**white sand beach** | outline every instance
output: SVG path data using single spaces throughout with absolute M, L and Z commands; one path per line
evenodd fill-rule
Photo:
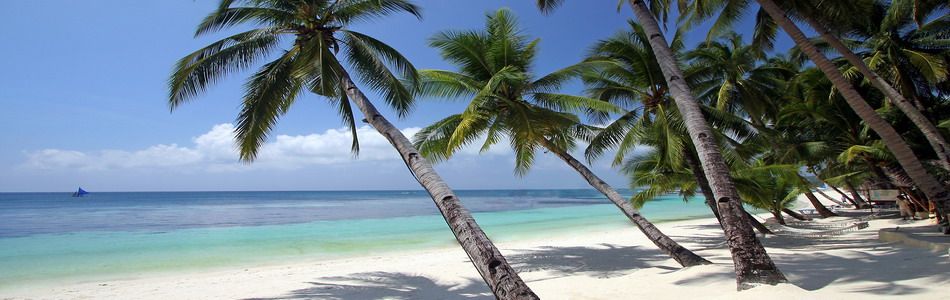
M 730 255 L 714 218 L 658 224 L 662 231 L 715 264 L 683 269 L 652 246 L 648 240 L 633 227 L 499 244 L 503 252 L 542 299 L 876 299 L 881 298 L 950 299 L 946 287 L 950 282 L 950 258 L 947 253 L 939 253 L 878 241 L 877 229 L 898 226 L 905 227 L 926 225 L 928 221 L 903 221 L 899 219 L 871 219 L 868 228 L 824 238 L 806 238 L 786 236 L 769 236 L 763 239 L 769 253 L 792 283 L 775 286 L 763 286 L 740 292 L 736 288 Z M 430 299 L 492 298 L 460 248 L 446 248 L 382 256 L 375 256 L 209 272 L 197 272 L 116 280 L 24 287 L 0 292 L 0 299 Z M 842 222 L 848 218 L 837 217 L 819 222 Z

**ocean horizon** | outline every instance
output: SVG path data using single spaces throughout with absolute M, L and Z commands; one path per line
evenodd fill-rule
M 0 193 L 0 270 L 0 288 L 23 284 L 133 277 L 190 270 L 213 270 L 384 254 L 405 251 L 454 247 L 455 240 L 428 194 L 422 190 L 382 190 L 378 191 L 215 191 L 193 192 L 93 192 L 85 197 L 71 197 L 71 193 Z M 523 190 L 456 190 L 458 195 L 490 238 L 498 242 L 537 238 L 550 234 L 572 234 L 627 226 L 635 231 L 623 215 L 599 193 L 592 189 L 527 189 Z M 681 195 L 669 194 L 647 203 L 641 213 L 653 222 L 709 217 L 711 213 L 700 198 L 685 202 Z M 621 189 L 623 196 L 630 196 L 634 191 Z

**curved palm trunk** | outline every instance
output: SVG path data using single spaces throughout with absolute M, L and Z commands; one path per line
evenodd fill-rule
M 796 219 L 804 221 L 808 221 L 812 220 L 812 219 L 791 209 L 789 209 L 785 208 L 781 211 Z
M 860 194 L 857 189 L 852 183 L 846 181 L 846 185 L 853 198 L 858 205 L 857 208 L 866 208 L 870 206 L 870 203 L 869 203 L 865 200 L 863 198 Z
M 819 189 L 815 189 L 816 192 L 823 197 L 839 205 L 843 205 L 841 206 L 847 205 L 847 203 L 842 202 L 836 199 L 825 193 L 821 190 Z
M 722 219 L 717 207 L 714 195 L 711 188 L 701 167 L 694 157 L 693 152 L 688 149 L 683 149 L 683 156 L 687 163 L 704 197 L 706 204 L 711 210 L 722 227 Z
M 639 213 L 628 200 L 623 197 L 615 190 L 567 152 L 553 145 L 546 141 L 544 147 L 555 154 L 578 172 L 590 185 L 603 194 L 625 214 L 656 246 L 666 253 L 684 267 L 688 267 L 698 265 L 711 264 L 711 262 L 697 255 L 679 244 L 663 233 Z
M 794 40 L 797 45 L 822 71 L 834 85 L 849 105 L 866 124 L 880 136 L 882 140 L 917 186 L 919 186 L 927 197 L 936 203 L 938 212 L 944 215 L 950 210 L 950 196 L 945 187 L 926 171 L 911 149 L 896 130 L 880 116 L 875 111 L 851 85 L 838 69 L 806 38 L 804 34 L 786 15 L 784 11 L 771 0 L 756 0 L 762 7 L 779 26 Z M 950 226 L 943 221 L 941 230 L 950 235 Z
M 937 155 L 941 167 L 950 171 L 950 146 L 934 124 L 921 113 L 914 104 L 907 99 L 891 85 L 867 66 L 863 60 L 854 53 L 835 36 L 829 32 L 826 27 L 809 16 L 804 16 L 807 23 L 821 35 L 822 39 L 827 42 L 841 54 L 847 61 L 858 69 L 863 75 L 867 79 L 907 116 L 919 129 L 923 134 Z
M 694 156 L 695 154 L 687 149 L 684 149 L 684 156 L 691 170 L 693 175 L 696 180 L 705 199 L 705 202 L 712 211 L 722 227 L 722 219 L 717 208 L 714 195 L 711 188 L 701 167 Z M 763 235 L 774 233 L 765 226 L 743 208 L 743 211 L 749 220 L 751 225 Z
M 844 199 L 852 204 L 855 209 L 861 209 L 863 205 L 851 197 L 849 196 L 843 191 L 836 187 L 830 185 L 837 193 L 841 194 Z
M 778 224 L 785 225 L 786 223 L 780 211 L 770 211 Z
M 821 217 L 825 218 L 830 217 L 837 216 L 839 215 L 833 212 L 823 205 L 811 191 L 811 185 L 804 177 L 798 176 L 803 188 L 803 192 L 810 203 L 814 207 Z
M 421 156 L 409 140 L 393 125 L 380 114 L 375 107 L 355 85 L 347 73 L 342 76 L 342 84 L 348 97 L 363 113 L 366 121 L 388 140 L 398 152 L 410 171 L 420 184 L 429 193 L 457 240 L 497 299 L 540 299 L 537 295 L 529 288 L 477 224 L 470 213 L 462 204 L 460 200 L 426 160 Z
M 809 171 L 814 174 L 817 179 L 827 186 L 831 188 L 841 195 L 843 199 L 855 206 L 853 208 L 860 208 L 860 206 L 855 200 L 851 198 L 845 193 L 835 186 L 829 183 L 820 177 L 814 167 L 815 166 L 808 166 Z M 817 191 L 827 198 L 833 199 L 818 189 Z M 839 201 L 831 200 L 837 203 L 841 204 L 843 203 L 837 202 Z
M 817 198 L 810 190 L 806 190 L 804 193 L 806 197 L 814 208 L 815 208 L 819 215 L 825 218 L 829 217 L 838 216 L 838 215 L 830 210 L 821 203 Z
M 719 150 L 713 134 L 688 86 L 673 54 L 656 21 L 643 0 L 630 0 L 630 5 L 649 38 L 649 42 L 668 84 L 670 92 L 683 118 L 700 160 L 701 165 L 712 188 L 723 222 L 723 229 L 734 263 L 738 290 L 749 289 L 756 284 L 776 284 L 788 281 L 773 262 L 749 225 L 748 217 L 744 213 L 727 165 Z

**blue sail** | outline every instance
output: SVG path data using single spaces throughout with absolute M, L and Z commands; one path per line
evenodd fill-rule
M 90 193 L 84 190 L 80 187 L 79 187 L 77 191 L 72 194 L 73 197 L 82 197 Z

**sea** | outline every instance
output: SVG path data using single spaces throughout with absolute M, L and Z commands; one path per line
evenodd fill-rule
M 54 283 L 130 278 L 189 270 L 219 270 L 280 264 L 306 260 L 321 260 L 458 246 L 453 236 L 426 191 L 247 191 L 243 192 L 94 192 L 84 197 L 71 197 L 71 193 L 0 193 L 0 288 L 32 283 Z M 594 190 L 461 190 L 456 192 L 490 238 L 495 241 L 513 241 L 559 234 L 583 234 L 590 231 L 633 226 L 606 198 Z M 647 203 L 641 211 L 644 216 L 654 222 L 710 217 L 711 213 L 700 199 L 685 200 L 681 195 L 669 194 Z M 623 196 L 629 196 L 635 191 L 621 190 Z

